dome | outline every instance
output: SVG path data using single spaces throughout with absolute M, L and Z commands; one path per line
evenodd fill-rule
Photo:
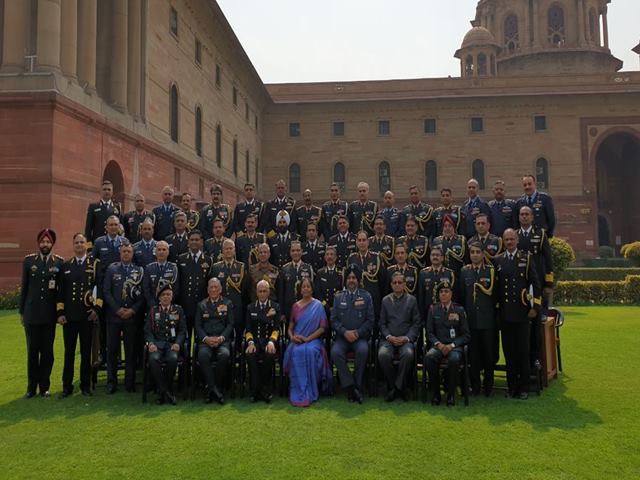
M 490 45 L 495 46 L 499 46 L 494 37 L 492 33 L 487 29 L 483 27 L 477 26 L 468 31 L 464 38 L 462 43 L 461 48 L 462 49 L 474 46 L 486 46 Z

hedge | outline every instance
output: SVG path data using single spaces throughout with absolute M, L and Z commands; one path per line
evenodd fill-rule
M 640 275 L 640 268 L 568 268 L 561 274 L 560 281 L 623 281 L 629 275 Z
M 561 281 L 557 282 L 553 298 L 554 303 L 567 305 L 578 304 L 618 305 L 623 304 L 640 304 L 640 275 L 628 275 L 623 281 Z
M 18 307 L 20 296 L 20 287 L 16 286 L 13 290 L 5 291 L 0 293 L 0 310 L 13 310 L 18 309 Z

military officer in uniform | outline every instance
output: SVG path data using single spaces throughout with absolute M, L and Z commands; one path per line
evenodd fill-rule
M 187 229 L 188 218 L 186 213 L 182 212 L 177 212 L 174 218 L 174 224 L 175 232 L 164 239 L 167 243 L 169 247 L 169 261 L 173 262 L 177 262 L 178 256 L 188 251 L 188 232 L 193 229 Z M 176 297 L 174 291 L 174 297 Z
M 191 208 L 192 204 L 192 197 L 190 193 L 184 192 L 181 197 L 180 208 L 182 213 L 184 213 L 186 217 L 186 221 L 183 233 L 185 229 L 187 232 L 197 228 L 199 224 L 200 214 L 199 212 Z M 174 226 L 175 224 L 175 216 L 174 218 Z M 176 226 L 176 232 L 177 230 L 177 224 Z
M 163 241 L 159 241 L 156 245 L 156 261 L 145 266 L 143 280 L 143 290 L 147 308 L 158 304 L 158 295 L 160 291 L 165 285 L 169 284 L 172 289 L 172 296 L 178 299 L 179 295 L 178 268 L 175 263 L 168 261 L 169 249 L 167 242 Z
M 201 232 L 196 229 L 190 232 L 188 240 L 189 247 L 189 251 L 179 256 L 177 261 L 179 287 L 178 302 L 182 307 L 186 316 L 187 328 L 186 335 L 190 340 L 195 322 L 196 307 L 201 300 L 207 296 L 207 282 L 210 276 L 211 266 L 211 259 L 202 251 L 203 245 L 203 238 Z
M 351 232 L 355 234 L 361 230 L 367 231 L 368 236 L 373 235 L 373 223 L 378 211 L 378 207 L 377 203 L 368 199 L 369 193 L 369 185 L 365 182 L 360 182 L 357 187 L 358 193 L 358 200 L 351 203 L 348 209 L 348 216 Z
M 261 280 L 256 284 L 257 300 L 249 304 L 247 308 L 247 325 L 245 338 L 247 345 L 245 352 L 247 363 L 249 368 L 250 386 L 250 401 L 253 403 L 260 399 L 270 404 L 272 398 L 271 385 L 273 363 L 276 357 L 277 351 L 276 345 L 280 335 L 280 316 L 279 305 L 270 299 L 270 285 L 266 280 Z
M 128 392 L 135 392 L 135 353 L 136 315 L 141 311 L 144 305 L 144 298 L 142 290 L 143 268 L 132 263 L 133 257 L 133 247 L 126 238 L 120 245 L 120 261 L 109 266 L 106 272 L 103 293 L 106 313 L 107 347 L 107 394 L 114 394 L 117 389 L 117 361 L 120 350 L 120 337 L 124 339 L 125 361 L 125 387 Z
M 392 290 L 390 281 L 396 271 L 404 275 L 406 292 L 411 294 L 417 297 L 417 289 L 419 277 L 419 272 L 417 268 L 407 262 L 408 257 L 406 245 L 400 243 L 395 250 L 395 262 L 387 270 L 387 282 L 385 287 L 384 294 L 389 294 Z
M 343 216 L 338 219 L 337 223 L 338 233 L 330 238 L 328 244 L 329 246 L 333 246 L 336 250 L 337 254 L 337 265 L 341 268 L 345 267 L 349 256 L 356 251 L 356 239 L 354 234 L 349 231 L 349 222 L 347 217 Z
M 335 337 L 331 350 L 331 358 L 336 367 L 342 388 L 347 391 L 349 401 L 355 401 L 361 404 L 363 400 L 363 380 L 369 354 L 369 340 L 372 334 L 374 322 L 374 308 L 371 296 L 366 290 L 359 288 L 362 271 L 357 265 L 349 265 L 346 270 L 346 289 L 336 294 L 333 304 L 331 322 Z M 355 358 L 354 373 L 350 371 L 347 362 L 347 356 L 348 352 L 353 352 Z
M 556 225 L 556 219 L 553 201 L 550 195 L 546 193 L 537 190 L 536 181 L 535 177 L 531 174 L 523 176 L 522 182 L 524 194 L 516 203 L 516 215 L 519 215 L 520 207 L 527 206 L 533 210 L 533 225 L 546 231 L 549 238 L 553 238 Z
M 174 190 L 169 185 L 162 188 L 162 197 L 163 203 L 153 209 L 153 213 L 155 216 L 155 234 L 154 238 L 157 240 L 163 240 L 168 236 L 174 232 L 174 216 L 180 209 L 172 203 L 174 198 Z
M 481 390 L 480 371 L 485 372 L 482 385 L 485 396 L 490 397 L 494 382 L 496 326 L 496 318 L 495 305 L 496 301 L 495 288 L 495 270 L 491 262 L 486 260 L 482 245 L 478 242 L 472 242 L 468 245 L 471 262 L 462 269 L 459 284 L 461 302 L 465 309 L 471 333 L 470 357 L 471 369 L 470 373 L 472 392 L 477 395 Z
M 404 234 L 405 218 L 404 211 L 395 207 L 395 195 L 391 190 L 384 193 L 383 202 L 383 207 L 378 214 L 383 217 L 385 224 L 385 233 L 386 233 L 394 238 L 398 238 Z
M 141 194 L 136 194 L 134 200 L 135 208 L 124 215 L 122 219 L 122 222 L 124 230 L 124 235 L 131 243 L 135 243 L 141 240 L 140 231 L 140 227 L 146 219 L 150 219 L 155 225 L 155 215 L 150 211 L 145 208 L 145 197 Z
M 460 271 L 467 261 L 466 238 L 462 235 L 457 235 L 455 231 L 455 220 L 450 216 L 446 216 L 443 221 L 443 234 L 435 239 L 432 246 L 440 246 L 444 253 L 444 265 L 455 272 L 457 278 L 459 277 Z
M 271 258 L 273 263 L 280 269 L 287 263 L 290 261 L 290 249 L 292 241 L 297 240 L 297 234 L 291 233 L 289 229 L 291 219 L 289 213 L 285 210 L 281 210 L 278 215 L 277 226 L 277 233 L 269 238 L 268 241 L 271 251 Z
M 359 231 L 356 237 L 356 243 L 357 251 L 349 256 L 347 261 L 347 265 L 355 265 L 361 270 L 361 287 L 370 294 L 373 302 L 376 328 L 374 334 L 377 334 L 377 323 L 380 313 L 380 304 L 384 295 L 386 280 L 386 273 L 378 254 L 369 250 L 367 231 Z
M 183 347 L 186 336 L 186 321 L 184 311 L 180 306 L 173 303 L 173 293 L 171 284 L 167 283 L 160 288 L 158 296 L 158 303 L 150 308 L 145 323 L 145 339 L 147 343 L 149 368 L 157 387 L 158 398 L 155 403 L 160 404 L 169 403 L 175 406 L 176 398 L 172 390 L 172 384 L 177 366 L 179 353 Z
M 307 228 L 306 240 L 303 244 L 303 251 L 302 260 L 306 263 L 311 265 L 316 273 L 324 264 L 324 257 L 326 249 L 326 244 L 318 240 L 318 225 L 315 223 L 308 223 Z
M 296 206 L 295 200 L 291 197 L 286 195 L 286 183 L 282 179 L 277 181 L 276 186 L 276 197 L 272 200 L 267 202 L 261 219 L 260 230 L 267 235 L 267 238 L 270 239 L 280 233 L 278 225 L 280 221 L 282 211 L 286 211 L 289 217 L 288 229 L 292 234 L 296 231 L 295 218 L 294 214 Z
M 311 223 L 319 224 L 321 219 L 321 208 L 312 204 L 312 193 L 310 189 L 306 189 L 303 193 L 303 205 L 297 207 L 294 214 L 295 218 L 295 223 L 298 235 L 301 241 L 306 241 L 307 226 Z
M 257 298 L 256 285 L 260 280 L 264 280 L 268 282 L 270 289 L 270 298 L 273 302 L 277 302 L 278 299 L 277 290 L 279 270 L 276 266 L 270 263 L 270 249 L 268 244 L 262 242 L 257 248 L 258 263 L 254 264 L 249 267 L 250 285 L 250 301 L 255 302 Z
M 508 395 L 513 398 L 527 400 L 530 375 L 530 340 L 531 322 L 537 318 L 541 307 L 541 289 L 535 264 L 530 253 L 526 251 L 518 249 L 518 233 L 512 229 L 506 229 L 503 235 L 503 240 L 506 250 L 495 259 L 497 282 L 497 295 L 499 303 L 499 318 L 504 356 L 506 361 L 508 389 Z
M 249 215 L 254 215 L 256 219 L 256 230 L 260 224 L 260 219 L 263 213 L 264 203 L 255 199 L 255 185 L 251 183 L 246 183 L 244 186 L 244 190 L 245 200 L 236 204 L 233 215 L 232 226 L 231 231 L 237 238 L 244 230 L 246 226 L 246 220 Z
M 467 183 L 467 191 L 468 197 L 465 201 L 462 207 L 462 210 L 465 221 L 463 229 L 463 233 L 467 239 L 472 237 L 475 233 L 475 219 L 478 214 L 483 213 L 487 215 L 490 220 L 491 216 L 491 210 L 485 201 L 478 196 L 479 184 L 477 180 L 472 178 Z
M 288 328 L 291 311 L 294 303 L 302 298 L 298 286 L 304 278 L 308 278 L 313 286 L 314 276 L 314 272 L 312 267 L 302 261 L 302 246 L 300 242 L 296 240 L 291 242 L 290 253 L 291 261 L 284 265 L 279 273 L 278 294 L 279 298 L 278 302 L 281 308 L 281 322 Z
M 340 199 L 340 188 L 337 183 L 333 182 L 330 187 L 330 200 L 324 203 L 322 207 L 321 218 L 321 232 L 325 242 L 328 242 L 330 238 L 338 233 L 337 223 L 339 218 L 343 216 L 346 217 L 348 212 L 348 206 L 347 202 Z
M 246 216 L 244 231 L 236 233 L 236 241 L 235 239 L 237 259 L 245 264 L 247 269 L 252 265 L 258 262 L 257 253 L 257 246 L 266 242 L 266 236 L 262 233 L 256 231 L 258 223 L 258 217 L 254 214 L 250 214 Z
M 88 248 L 91 249 L 96 239 L 104 235 L 107 219 L 112 216 L 116 216 L 120 221 L 120 217 L 123 213 L 120 204 L 113 200 L 113 185 L 110 181 L 106 180 L 102 182 L 102 199 L 98 202 L 92 203 L 88 206 L 85 224 L 85 236 L 88 242 Z
M 25 331 L 27 346 L 27 370 L 28 382 L 27 391 L 23 398 L 28 399 L 36 395 L 38 387 L 42 397 L 49 397 L 50 377 L 54 359 L 53 345 L 54 345 L 56 322 L 56 303 L 57 291 L 64 259 L 51 252 L 56 240 L 56 233 L 50 229 L 43 229 L 38 233 L 37 238 L 39 252 L 25 257 L 23 265 L 20 302 L 19 307 L 20 319 Z
M 447 282 L 453 289 L 456 284 L 456 276 L 452 269 L 444 267 L 444 253 L 441 247 L 435 245 L 430 252 L 430 257 L 431 265 L 421 270 L 419 274 L 418 287 L 418 294 L 419 306 L 422 318 L 426 320 L 430 306 L 438 301 L 436 296 L 435 287 L 442 282 Z
M 505 198 L 505 181 L 498 180 L 494 183 L 493 192 L 495 198 L 487 203 L 491 212 L 491 226 L 490 233 L 501 238 L 503 233 L 506 228 L 517 228 L 516 201 Z
M 222 297 L 222 286 L 220 280 L 216 277 L 212 277 L 208 282 L 207 290 L 208 297 L 197 304 L 195 324 L 196 339 L 198 343 L 197 356 L 202 375 L 206 382 L 207 394 L 204 403 L 210 403 L 216 400 L 219 404 L 224 404 L 223 386 L 230 359 L 230 341 L 233 330 L 234 321 L 233 314 L 233 306 L 230 300 Z M 215 371 L 212 363 L 215 359 Z
M 344 282 L 343 274 L 343 270 L 336 265 L 337 255 L 335 247 L 330 246 L 326 248 L 324 259 L 325 266 L 316 271 L 313 290 L 317 299 L 321 301 L 325 309 L 325 313 L 330 324 L 332 312 L 331 308 L 333 305 L 336 293 L 342 290 Z M 329 340 L 331 332 L 329 328 L 327 333 Z
M 453 202 L 452 191 L 450 188 L 443 188 L 440 193 L 441 197 L 441 205 L 437 207 L 434 213 L 436 224 L 436 232 L 434 236 L 440 236 L 443 232 L 443 222 L 446 215 L 449 215 L 454 221 L 454 228 L 457 233 L 461 233 L 463 231 L 464 217 L 461 207 L 452 203 Z
M 438 406 L 441 402 L 440 385 L 440 364 L 443 358 L 447 358 L 447 406 L 455 406 L 455 392 L 457 383 L 459 366 L 463 359 L 464 345 L 468 344 L 471 339 L 469 328 L 464 308 L 452 302 L 453 287 L 446 282 L 438 284 L 436 289 L 439 302 L 430 307 L 427 322 L 427 329 L 430 347 L 426 354 L 424 359 L 429 375 L 429 387 L 432 397 L 431 403 Z
M 385 268 L 387 268 L 394 262 L 394 254 L 396 242 L 395 238 L 385 233 L 386 225 L 383 217 L 379 213 L 374 221 L 374 235 L 369 238 L 369 249 L 373 252 L 378 253 Z
M 467 251 L 468 247 L 471 243 L 480 243 L 487 261 L 492 262 L 497 255 L 502 252 L 502 238 L 489 232 L 491 226 L 488 215 L 481 213 L 476 216 L 475 224 L 476 234 L 467 241 Z
M 150 220 L 146 220 L 141 227 L 141 233 L 142 239 L 134 245 L 133 243 L 134 253 L 134 264 L 145 267 L 156 260 L 155 250 L 157 241 L 154 238 L 154 226 Z
M 420 191 L 417 185 L 413 185 L 409 187 L 409 193 L 410 203 L 404 207 L 403 212 L 405 217 L 412 216 L 416 219 L 417 225 L 417 234 L 424 236 L 430 240 L 436 236 L 436 223 L 434 213 L 434 208 L 430 205 L 422 201 Z
M 61 398 L 69 397 L 73 391 L 74 368 L 76 347 L 79 337 L 80 345 L 80 389 L 83 396 L 91 396 L 90 380 L 91 376 L 91 353 L 93 330 L 97 324 L 99 313 L 104 301 L 100 298 L 102 287 L 98 288 L 96 275 L 98 267 L 98 261 L 92 255 L 87 253 L 87 239 L 82 233 L 76 233 L 73 237 L 73 246 L 74 256 L 63 264 L 58 287 L 57 316 L 58 323 L 62 325 L 64 342 L 64 365 L 62 378 L 63 388 Z
M 211 258 L 214 263 L 222 260 L 222 247 L 224 242 L 228 237 L 226 236 L 224 222 L 220 219 L 214 219 L 212 229 L 213 235 L 204 242 L 204 252 Z
M 221 185 L 213 184 L 210 189 L 211 199 L 211 203 L 203 208 L 200 213 L 200 222 L 197 228 L 202 232 L 206 239 L 211 238 L 215 220 L 221 220 L 224 227 L 224 234 L 227 238 L 231 238 L 232 212 L 230 207 L 227 203 L 222 203 L 223 193 Z
M 417 228 L 418 224 L 414 217 L 408 217 L 406 220 L 405 227 L 406 235 L 398 239 L 397 244 L 403 243 L 407 248 L 408 260 L 409 263 L 419 269 L 423 268 L 428 264 L 429 254 L 429 238 L 417 234 Z

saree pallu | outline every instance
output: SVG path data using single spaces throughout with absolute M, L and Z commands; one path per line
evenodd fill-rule
M 289 343 L 284 356 L 284 368 L 290 379 L 290 402 L 293 406 L 304 407 L 309 406 L 318 399 L 321 393 L 330 393 L 332 382 L 332 373 L 325 348 L 321 337 L 310 342 L 301 344 Z M 301 308 L 295 303 L 292 308 L 291 321 L 294 325 L 293 330 L 295 335 L 309 336 L 321 327 L 327 329 L 327 320 L 323 305 L 320 301 L 314 299 L 311 303 Z

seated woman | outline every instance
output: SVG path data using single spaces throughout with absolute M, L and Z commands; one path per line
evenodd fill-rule
M 145 324 L 145 339 L 148 344 L 148 355 L 149 368 L 157 386 L 158 394 L 157 404 L 169 403 L 176 405 L 176 399 L 172 392 L 171 388 L 178 361 L 178 354 L 186 336 L 186 320 L 182 308 L 178 305 L 172 304 L 173 294 L 171 285 L 167 284 L 161 288 L 158 294 L 159 305 L 150 308 Z
M 327 327 L 327 319 L 322 303 L 312 297 L 313 289 L 310 278 L 304 278 L 299 285 L 302 298 L 293 305 L 291 313 L 291 319 L 288 329 L 288 335 L 290 342 L 285 352 L 283 365 L 290 378 L 290 403 L 295 406 L 304 407 L 308 406 L 319 398 L 320 392 L 328 393 L 331 388 L 332 374 L 325 349 L 321 339 Z

